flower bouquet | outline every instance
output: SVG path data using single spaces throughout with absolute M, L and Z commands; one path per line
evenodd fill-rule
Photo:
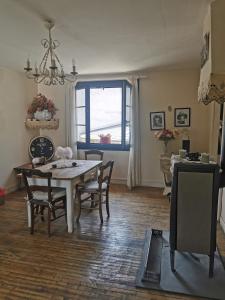
M 28 117 L 32 119 L 43 120 L 51 120 L 56 113 L 57 109 L 58 110 L 55 106 L 54 102 L 43 95 L 39 93 L 38 95 L 34 97 L 32 102 L 29 107 L 27 113 L 28 113 Z
M 178 130 L 162 129 L 164 130 L 157 131 L 155 134 L 155 138 L 164 142 L 165 148 L 165 153 L 167 153 L 167 146 L 169 141 L 175 139 L 179 134 Z

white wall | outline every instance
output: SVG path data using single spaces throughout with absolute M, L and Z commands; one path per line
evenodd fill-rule
M 159 167 L 159 156 L 163 151 L 163 144 L 155 139 L 153 133 L 150 129 L 149 113 L 156 111 L 166 111 L 166 124 L 167 128 L 173 128 L 174 116 L 174 107 L 191 107 L 191 126 L 190 130 L 191 146 L 191 151 L 195 151 L 204 152 L 208 151 L 209 139 L 209 124 L 208 120 L 209 114 L 209 108 L 197 102 L 197 91 L 199 80 L 199 70 L 187 70 L 185 71 L 173 71 L 149 73 L 146 79 L 141 79 L 140 84 L 141 139 L 142 185 L 159 186 L 163 186 L 163 179 Z M 40 84 L 39 91 L 54 100 L 57 107 L 60 109 L 56 114 L 60 119 L 60 128 L 55 131 L 43 131 L 41 132 L 53 138 L 56 146 L 61 145 L 66 145 L 65 132 L 65 87 L 47 87 Z M 105 151 L 104 161 L 112 159 L 115 160 L 115 166 L 113 174 L 114 181 L 126 183 L 128 163 L 128 152 L 119 152 Z M 178 140 L 169 144 L 169 150 L 177 152 L 182 143 Z M 172 112 L 168 112 L 168 105 L 172 106 Z M 79 151 L 81 159 L 83 156 L 83 151 Z
M 150 131 L 149 112 L 166 111 L 166 128 L 173 129 L 174 127 L 174 108 L 191 107 L 191 125 L 190 129 L 191 149 L 192 152 L 208 152 L 209 130 L 209 123 L 208 119 L 209 115 L 209 108 L 206 106 L 197 102 L 197 92 L 199 80 L 199 70 L 188 70 L 182 71 L 178 71 L 173 71 L 150 73 L 148 74 L 148 78 L 141 80 L 140 85 L 141 111 L 141 151 L 142 173 L 142 185 L 159 186 L 162 184 L 162 175 L 159 168 L 159 157 L 162 152 L 163 154 L 163 142 L 157 141 L 154 137 L 154 131 Z M 177 139 L 177 140 L 169 142 L 169 151 L 177 152 L 180 147 L 181 149 L 181 140 Z M 172 111 L 168 112 L 168 106 L 172 106 Z
M 54 102 L 58 110 L 55 117 L 60 119 L 59 120 L 59 128 L 56 130 L 46 130 L 41 129 L 40 132 L 41 135 L 45 135 L 50 137 L 52 138 L 55 145 L 56 146 L 65 146 L 66 144 L 66 136 L 65 134 L 66 130 L 65 109 L 66 111 L 65 102 L 65 86 L 48 86 L 41 84 L 38 87 L 38 93 L 42 93 L 43 94 L 48 98 L 52 99 Z
M 26 112 L 28 107 L 28 103 L 32 101 L 33 96 L 37 93 L 37 86 L 33 84 L 33 82 L 25 78 L 24 74 L 4 69 L 0 69 L 0 186 L 4 187 L 9 191 L 14 190 L 17 186 L 17 182 L 13 168 L 21 164 L 29 161 L 28 146 L 30 139 L 36 134 L 36 130 L 27 130 L 24 123 L 26 116 Z

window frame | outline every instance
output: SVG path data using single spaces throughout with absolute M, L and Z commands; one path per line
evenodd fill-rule
M 126 129 L 127 125 L 126 116 L 126 88 L 129 87 L 131 93 L 132 85 L 126 80 L 105 80 L 101 81 L 83 81 L 77 82 L 75 88 L 75 92 L 80 89 L 85 89 L 85 120 L 86 138 L 86 142 L 77 141 L 77 149 L 96 149 L 102 150 L 125 151 L 130 151 L 130 143 L 126 145 Z M 122 88 L 122 107 L 121 112 L 122 110 L 121 119 L 121 144 L 108 144 L 94 143 L 90 143 L 90 88 Z

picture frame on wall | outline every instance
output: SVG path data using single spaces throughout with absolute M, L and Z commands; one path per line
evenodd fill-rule
M 190 127 L 191 119 L 191 109 L 189 108 L 175 108 L 174 113 L 174 126 L 177 127 Z
M 153 130 L 161 130 L 165 129 L 165 112 L 163 111 L 159 112 L 150 112 L 150 129 Z

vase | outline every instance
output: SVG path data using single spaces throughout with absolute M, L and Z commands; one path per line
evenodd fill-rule
M 168 140 L 165 140 L 164 143 L 164 154 L 168 154 L 168 147 L 167 149 L 168 144 Z
M 46 109 L 45 109 L 41 111 L 36 111 L 34 114 L 34 118 L 37 120 L 41 121 L 42 120 L 51 120 L 52 116 L 52 114 Z

